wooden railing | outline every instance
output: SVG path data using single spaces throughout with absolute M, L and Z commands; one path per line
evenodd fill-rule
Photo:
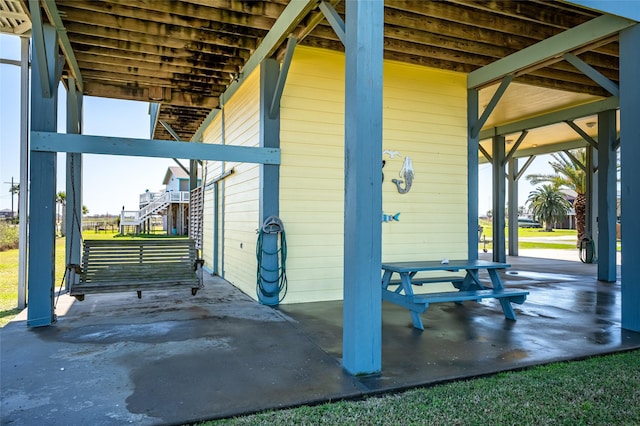
M 147 192 L 140 194 L 139 198 L 139 202 L 140 206 L 144 206 L 153 202 L 160 199 L 168 194 L 170 194 L 169 202 L 173 202 L 188 203 L 190 198 L 189 191 L 168 191 L 163 192 Z
M 187 191 L 173 191 L 175 192 L 153 193 L 149 193 L 141 194 L 141 201 L 143 196 L 148 196 L 150 202 L 137 211 L 129 211 L 123 210 L 121 213 L 121 220 L 120 224 L 123 226 L 133 226 L 138 225 L 144 220 L 153 215 L 158 213 L 166 208 L 169 204 L 174 203 L 188 204 L 190 200 L 190 193 Z

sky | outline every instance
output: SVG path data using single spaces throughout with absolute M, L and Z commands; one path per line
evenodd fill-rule
M 172 159 L 164 159 L 84 154 L 83 159 L 83 204 L 89 209 L 89 215 L 118 214 L 124 205 L 125 210 L 138 210 L 139 195 L 147 190 L 158 191 L 163 188 L 162 182 L 168 167 L 176 165 Z M 20 68 L 14 65 L 0 64 L 0 210 L 11 208 L 12 197 L 9 191 L 13 177 L 14 182 L 19 182 Z M 113 136 L 148 139 L 150 135 L 149 125 L 150 119 L 148 112 L 149 103 L 117 100 L 84 96 L 83 133 L 89 135 Z M 483 215 L 492 208 L 491 184 L 491 165 L 482 163 L 479 167 L 479 214 Z M 20 46 L 19 37 L 0 34 L 0 58 L 20 60 Z M 64 133 L 66 129 L 66 91 L 62 85 L 59 89 L 58 132 Z M 548 165 L 549 155 L 536 158 L 525 174 L 550 173 L 551 169 Z M 58 174 L 57 183 L 58 191 L 65 191 L 65 154 L 58 154 Z M 524 205 L 530 191 L 534 189 L 523 177 L 519 184 L 519 206 Z M 17 197 L 14 197 L 14 209 L 17 210 Z M 189 161 L 182 161 L 187 167 Z
M 177 164 L 171 159 L 163 159 L 136 157 L 97 155 L 85 154 L 83 158 L 83 204 L 89 209 L 89 215 L 98 214 L 118 214 L 123 206 L 128 210 L 138 210 L 139 195 L 147 190 L 158 191 L 163 188 L 163 180 L 168 167 Z M 20 69 L 15 65 L 0 64 L 0 209 L 11 209 L 10 183 L 12 178 L 15 182 L 19 182 Z M 83 102 L 84 109 L 83 133 L 90 135 L 115 136 L 148 139 L 150 135 L 150 118 L 148 113 L 149 103 L 115 100 L 85 96 Z M 20 60 L 20 46 L 19 37 L 0 35 L 0 58 Z M 62 133 L 66 132 L 66 90 L 60 85 L 58 116 L 58 132 Z M 58 191 L 65 191 L 65 160 L 66 154 L 58 154 L 57 179 Z M 14 197 L 14 209 L 17 210 L 17 197 Z M 188 166 L 187 160 L 182 163 Z

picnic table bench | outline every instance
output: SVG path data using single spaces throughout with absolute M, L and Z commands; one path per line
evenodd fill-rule
M 470 300 L 476 301 L 486 298 L 495 298 L 499 300 L 506 318 L 515 321 L 517 317 L 510 303 L 523 304 L 529 292 L 518 289 L 505 289 L 497 270 L 508 268 L 510 264 L 478 260 L 452 260 L 445 263 L 438 261 L 423 261 L 383 263 L 381 268 L 384 272 L 382 280 L 382 299 L 394 303 L 409 309 L 414 327 L 421 330 L 425 330 L 420 315 L 426 311 L 430 303 L 447 302 L 454 302 L 459 303 Z M 444 282 L 450 282 L 460 291 L 443 292 L 423 294 L 414 294 L 412 286 Z M 420 278 L 415 276 L 423 271 L 450 272 L 466 271 L 465 277 L 454 275 Z M 487 270 L 492 283 L 492 288 L 485 287 L 478 278 L 478 270 Z M 393 274 L 399 274 L 400 280 L 392 280 Z
M 111 240 L 84 240 L 83 247 L 82 265 L 69 265 L 70 274 L 68 278 L 70 283 L 69 294 L 83 301 L 85 294 L 116 292 L 131 290 L 136 291 L 139 299 L 143 290 L 165 289 L 175 287 L 190 287 L 193 296 L 203 285 L 202 265 L 204 260 L 198 258 L 195 241 L 188 239 L 154 239 L 124 240 L 115 239 Z

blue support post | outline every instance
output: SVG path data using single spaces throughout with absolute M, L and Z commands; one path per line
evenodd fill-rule
M 596 219 L 597 201 L 597 189 L 594 184 L 595 176 L 595 171 L 597 168 L 597 157 L 595 154 L 595 149 L 592 145 L 587 145 L 585 158 L 586 162 L 585 167 L 585 189 L 586 203 L 585 214 L 584 235 L 592 238 L 597 244 L 597 236 L 594 231 L 597 227 Z
M 189 191 L 192 191 L 198 187 L 198 161 L 196 160 L 190 160 L 189 163 Z
M 219 186 L 220 182 L 215 182 L 213 189 L 214 193 L 213 194 L 214 211 L 213 220 L 214 224 L 213 239 L 213 269 L 212 271 L 213 275 L 217 275 L 220 276 L 219 269 L 219 237 L 220 231 L 219 227 L 220 221 L 219 204 L 220 206 L 219 191 Z
M 260 69 L 260 146 L 266 148 L 280 148 L 280 108 L 275 108 L 272 112 L 271 107 L 277 89 L 280 70 L 278 61 L 271 59 L 265 59 L 262 63 Z M 264 278 L 262 282 L 265 292 L 259 291 L 258 297 L 262 303 L 273 306 L 278 304 L 280 295 L 278 291 L 279 275 L 279 265 L 278 246 L 279 234 L 264 234 L 262 245 L 264 255 L 262 261 L 260 274 Z M 279 176 L 280 170 L 279 165 L 273 165 L 261 164 L 260 169 L 260 183 L 259 228 L 269 216 L 279 216 Z
M 82 219 L 82 153 L 67 153 L 66 158 L 66 215 L 65 219 L 66 227 L 66 265 L 75 264 L 79 265 L 81 263 Z M 82 93 L 78 93 L 76 89 L 76 83 L 74 78 L 68 78 L 67 107 L 67 134 L 77 134 L 81 133 L 82 111 Z M 67 279 L 65 282 L 66 289 L 69 289 L 70 284 Z
M 505 194 L 506 190 L 504 161 L 505 157 L 505 136 L 494 136 L 492 141 L 493 175 L 493 235 L 492 239 L 493 245 L 493 261 L 502 263 L 506 262 L 505 232 Z
M 353 0 L 346 3 L 345 159 L 344 263 L 343 348 L 343 368 L 351 374 L 357 375 L 377 373 L 381 370 L 381 325 L 382 303 L 381 272 L 381 221 L 382 201 L 380 171 L 382 159 L 382 91 L 384 4 L 382 0 Z
M 620 32 L 620 142 L 621 178 L 621 203 L 622 211 L 621 215 L 622 249 L 622 297 L 621 301 L 622 309 L 622 328 L 630 330 L 640 332 L 640 269 L 640 246 L 638 242 L 640 238 L 640 222 L 637 218 L 637 213 L 640 209 L 640 168 L 637 164 L 637 160 L 640 156 L 640 121 L 638 117 L 640 113 L 640 59 L 638 48 L 640 44 L 640 24 Z
M 29 172 L 29 138 L 28 138 L 29 126 L 29 38 L 25 37 L 21 37 L 21 79 L 20 110 L 20 182 L 22 182 L 20 190 L 21 197 L 18 202 L 19 220 L 19 243 L 18 266 L 18 301 L 17 305 L 19 309 L 25 309 L 27 300 L 27 256 L 28 234 L 28 208 L 29 186 L 28 182 Z
M 598 281 L 615 282 L 617 273 L 616 268 L 616 241 L 617 199 L 616 152 L 615 145 L 617 140 L 616 117 L 616 110 L 611 110 L 598 114 L 598 233 L 598 245 L 597 249 L 598 257 Z
M 513 157 L 509 159 L 508 166 L 508 219 L 508 228 L 509 236 L 508 251 L 510 256 L 518 256 L 518 182 L 517 178 L 518 170 L 518 159 Z
M 29 228 L 28 277 L 28 306 L 27 325 L 34 327 L 49 325 L 55 321 L 54 304 L 54 284 L 55 262 L 56 166 L 57 154 L 53 152 L 38 152 L 32 151 L 30 165 L 30 205 Z M 31 131 L 44 131 L 55 132 L 57 128 L 57 84 L 61 69 L 57 48 L 56 30 L 48 25 L 42 25 L 42 38 L 34 37 L 33 44 L 44 43 L 39 50 L 44 50 L 46 59 L 42 64 L 42 55 L 33 55 L 31 79 Z M 48 92 L 51 97 L 44 97 L 43 85 L 52 88 Z M 40 78 L 47 74 L 50 80 L 43 83 Z M 42 66 L 48 66 L 48 73 L 39 71 Z
M 479 140 L 478 133 L 473 130 L 478 122 L 479 110 L 479 91 L 476 89 L 468 89 L 467 95 L 468 142 L 467 147 L 468 166 L 467 169 L 468 176 L 467 181 L 468 201 L 467 205 L 468 213 L 468 260 L 478 260 L 478 220 L 479 216 L 478 211 L 478 191 L 479 179 L 478 162 Z

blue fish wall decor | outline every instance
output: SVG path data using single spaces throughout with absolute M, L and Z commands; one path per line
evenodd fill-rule
M 399 221 L 399 219 L 400 213 L 396 213 L 395 215 L 388 215 L 383 213 L 382 216 L 382 222 L 387 223 L 385 222 Z

